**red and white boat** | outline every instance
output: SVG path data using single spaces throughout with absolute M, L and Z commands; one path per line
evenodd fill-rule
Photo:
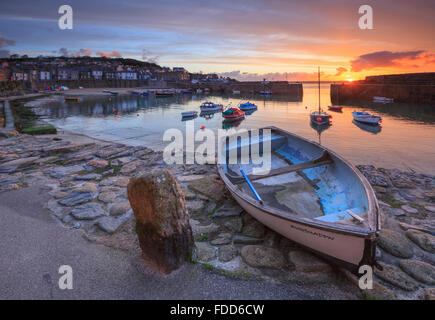
M 341 112 L 343 107 L 339 106 L 328 106 L 328 109 L 333 111 L 337 111 Z
M 225 120 L 229 121 L 230 120 L 236 120 L 241 119 L 245 117 L 245 112 L 237 108 L 232 107 L 224 111 L 222 114 L 225 119 Z

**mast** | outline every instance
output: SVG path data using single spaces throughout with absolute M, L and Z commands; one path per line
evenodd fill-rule
M 321 110 L 320 105 L 320 65 L 318 68 L 318 95 L 319 107 L 319 111 L 318 111 L 320 115 Z

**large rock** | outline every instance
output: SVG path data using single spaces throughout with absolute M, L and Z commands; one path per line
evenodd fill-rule
M 66 206 L 74 206 L 88 202 L 92 200 L 93 196 L 91 192 L 78 192 L 74 191 L 60 199 L 59 203 Z
M 410 229 L 405 232 L 406 236 L 424 250 L 430 252 L 435 253 L 435 236 L 430 235 L 430 234 Z
M 97 222 L 97 226 L 102 230 L 110 234 L 116 232 L 119 228 L 125 221 L 124 219 L 109 217 L 103 217 Z
M 242 224 L 242 219 L 238 217 L 233 217 L 229 218 L 226 218 L 226 222 L 225 220 L 224 225 L 230 231 L 238 233 L 242 231 L 243 223 Z
M 368 180 L 371 185 L 373 186 L 388 187 L 389 185 L 388 181 L 385 176 L 378 172 L 374 166 L 370 165 L 358 165 L 357 167 L 365 176 Z
M 284 257 L 280 251 L 274 248 L 267 247 L 258 245 L 249 245 L 242 248 L 241 253 L 242 258 L 246 264 L 252 267 L 261 268 L 266 268 L 279 269 L 285 266 L 286 263 Z
M 214 200 L 218 201 L 222 200 L 224 193 L 224 186 L 222 182 L 217 175 L 213 174 L 205 177 L 201 179 L 192 181 L 189 185 L 189 188 Z
M 253 220 L 251 221 L 243 227 L 242 232 L 242 234 L 248 236 L 258 238 L 260 238 L 264 236 L 266 230 L 263 224 L 255 220 Z
M 289 260 L 295 267 L 296 271 L 307 272 L 323 272 L 331 270 L 331 266 L 319 258 L 312 254 L 308 252 L 302 251 L 296 250 L 298 251 L 291 251 L 289 254 Z
M 428 300 L 435 300 L 435 288 L 429 288 L 425 289 L 425 299 Z
M 428 263 L 422 261 L 414 260 L 401 260 L 399 263 L 400 268 L 405 272 L 415 279 L 419 281 L 427 284 L 434 285 L 435 283 L 435 267 Z
M 196 245 L 196 253 L 198 260 L 205 262 L 209 261 L 215 258 L 216 254 L 216 249 L 205 242 L 198 242 L 194 245 Z
M 382 229 L 379 235 L 378 242 L 380 247 L 391 254 L 398 257 L 405 258 L 411 258 L 413 255 L 413 249 L 411 244 L 407 238 L 401 234 L 392 230 L 388 229 Z
M 75 218 L 81 220 L 92 220 L 98 217 L 104 216 L 104 212 L 102 208 L 99 204 L 95 203 L 88 203 L 83 205 L 77 206 L 73 211 L 72 209 L 71 215 Z
M 190 214 L 198 214 L 202 213 L 205 207 L 204 202 L 199 200 L 194 200 L 196 201 L 187 201 L 186 203 L 186 207 Z
M 238 252 L 236 247 L 235 246 L 230 244 L 231 245 L 225 245 L 220 247 L 219 249 L 218 256 L 219 260 L 223 262 L 227 262 L 230 261 L 236 257 Z
M 219 226 L 217 224 L 213 223 L 212 223 L 205 225 L 201 225 L 201 222 L 197 221 L 198 220 L 191 219 L 190 221 L 191 227 L 194 237 L 197 237 L 206 234 L 208 234 L 216 232 L 219 230 Z
M 397 287 L 407 291 L 414 291 L 418 289 L 418 285 L 413 279 L 396 267 L 391 265 L 382 264 L 383 270 L 381 271 L 375 268 L 375 273 L 378 277 L 391 284 Z
M 0 128 L 0 137 L 8 138 L 16 136 L 19 134 L 16 130 L 7 128 Z
M 190 259 L 193 247 L 193 236 L 189 221 L 189 215 L 185 205 L 184 197 L 181 188 L 171 172 L 165 169 L 155 169 L 137 178 L 132 178 L 129 183 L 127 189 L 128 197 L 136 219 L 136 230 L 144 258 L 156 269 L 164 273 L 168 273 L 180 267 L 184 260 Z
M 120 216 L 124 214 L 131 209 L 130 204 L 129 202 L 125 201 L 126 202 L 122 202 L 116 203 L 111 206 L 109 211 L 111 216 Z
M 0 164 L 0 167 L 15 167 L 28 165 L 34 162 L 40 158 L 38 157 L 26 157 L 28 158 L 23 158 L 15 160 L 10 161 Z

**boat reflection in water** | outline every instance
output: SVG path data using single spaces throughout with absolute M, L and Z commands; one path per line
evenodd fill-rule
M 367 124 L 354 120 L 351 122 L 354 124 L 362 130 L 365 131 L 369 132 L 373 134 L 377 134 L 381 132 L 382 128 L 381 125 L 373 125 Z
M 222 125 L 222 129 L 229 129 L 234 127 L 238 127 L 244 120 L 246 118 L 240 118 L 242 119 L 234 120 L 223 120 Z
M 321 136 L 322 132 L 330 128 L 332 124 L 331 123 L 321 124 L 317 124 L 310 121 L 310 126 L 317 132 L 318 136 L 318 142 L 321 146 Z
M 220 113 L 222 111 L 201 111 L 199 116 L 206 119 L 207 120 L 209 120 L 213 118 L 216 113 Z
M 256 111 L 258 110 L 256 109 L 252 110 L 249 110 L 245 111 L 245 115 L 251 115 Z
M 194 115 L 190 116 L 183 116 L 181 120 L 182 121 L 184 122 L 185 121 L 193 120 L 197 118 L 199 116 L 197 115 Z

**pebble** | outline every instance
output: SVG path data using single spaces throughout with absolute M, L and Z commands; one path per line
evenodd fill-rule
M 110 234 L 112 234 L 118 230 L 121 225 L 125 222 L 125 220 L 118 218 L 108 217 L 104 217 L 100 219 L 99 219 L 97 223 L 97 226 L 102 230 Z
M 245 263 L 252 267 L 259 268 L 264 268 L 279 269 L 285 266 L 286 263 L 284 257 L 281 252 L 277 249 L 258 245 L 250 245 L 244 246 L 241 250 L 241 257 Z
M 87 181 L 92 180 L 97 180 L 101 179 L 102 176 L 99 174 L 94 173 L 90 173 L 90 174 L 76 176 L 74 179 L 77 180 L 83 180 Z
M 391 265 L 382 264 L 383 272 L 375 268 L 375 275 L 376 275 L 383 280 L 401 289 L 408 291 L 414 291 L 418 289 L 418 284 L 413 279 L 396 267 Z
M 417 214 L 418 212 L 418 210 L 408 205 L 404 205 L 400 208 L 402 209 L 408 213 L 413 214 Z
M 124 214 L 131 209 L 130 203 L 127 201 L 123 201 L 125 202 L 121 202 L 113 204 L 110 208 L 109 212 L 111 216 L 120 216 Z
M 307 272 L 325 272 L 331 270 L 331 266 L 327 263 L 316 256 L 310 253 L 305 251 L 301 251 L 297 250 L 298 251 L 291 251 L 289 254 L 289 260 L 295 267 L 296 271 Z
M 216 249 L 205 242 L 197 242 L 195 243 L 196 247 L 196 255 L 198 260 L 206 262 L 211 260 L 215 258 L 216 256 Z
M 403 258 L 411 258 L 413 255 L 413 249 L 408 239 L 402 234 L 392 230 L 388 229 L 382 229 L 379 234 L 378 243 L 380 247 L 389 253 L 395 256 Z
M 238 252 L 237 248 L 233 245 L 226 245 L 219 247 L 218 256 L 219 260 L 223 262 L 227 262 L 232 260 L 233 259 L 237 256 Z
M 63 205 L 68 206 L 76 206 L 76 205 L 85 203 L 91 201 L 93 197 L 91 192 L 72 192 L 59 200 L 58 202 Z
M 232 239 L 232 234 L 230 233 L 221 233 L 213 240 L 210 243 L 214 245 L 223 245 L 231 243 Z
M 79 220 L 91 220 L 99 217 L 104 215 L 104 211 L 100 205 L 96 203 L 89 203 L 87 204 L 81 205 L 72 210 L 71 215 L 75 218 Z
M 99 200 L 105 203 L 109 203 L 113 202 L 116 198 L 117 196 L 114 192 L 110 191 L 106 192 L 103 192 L 99 194 L 98 199 Z
M 433 285 L 435 284 L 435 267 L 428 263 L 422 261 L 414 260 L 402 260 L 399 262 L 399 266 L 402 270 L 415 279 L 426 284 Z
M 246 236 L 240 235 L 235 235 L 233 238 L 233 243 L 236 244 L 243 244 L 248 245 L 259 244 L 263 242 L 263 239 L 260 239 Z
M 435 236 L 431 235 L 427 233 L 415 230 L 410 229 L 405 232 L 405 234 L 407 237 L 421 248 L 426 251 L 433 253 L 435 253 Z

